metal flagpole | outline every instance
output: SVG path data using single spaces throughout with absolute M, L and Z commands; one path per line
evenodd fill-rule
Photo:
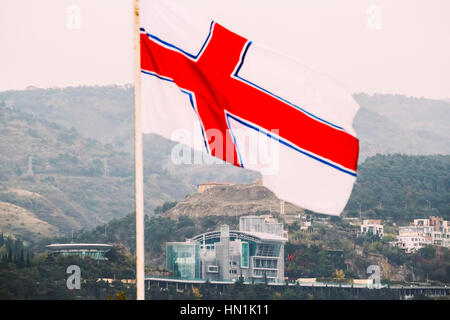
M 140 33 L 139 10 L 139 0 L 134 0 L 134 87 L 134 99 L 135 103 L 134 107 L 135 123 L 135 191 L 136 227 L 136 296 L 137 300 L 145 300 L 144 261 L 144 208 L 143 185 L 143 151 L 141 119 L 141 78 L 140 43 Z

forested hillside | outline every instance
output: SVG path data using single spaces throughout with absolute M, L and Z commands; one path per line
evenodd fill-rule
M 343 216 L 360 217 L 360 208 L 362 218 L 374 218 L 389 219 L 397 223 L 408 223 L 415 218 L 423 218 L 432 215 L 438 215 L 450 220 L 450 155 L 419 156 L 395 155 L 377 155 L 366 159 L 358 168 L 358 178 Z M 278 215 L 280 210 L 279 201 L 271 191 L 258 184 L 259 183 L 218 187 L 199 193 L 194 194 L 165 209 L 164 215 L 174 217 L 185 215 L 192 217 L 203 217 L 209 215 L 224 215 L 235 216 L 245 214 L 253 214 L 272 213 Z M 287 203 L 284 210 L 288 214 L 297 214 L 302 213 L 302 209 Z
M 367 159 L 358 169 L 358 179 L 346 208 L 348 216 L 359 216 L 360 207 L 365 217 L 384 218 L 392 218 L 393 221 L 405 223 L 415 218 L 421 218 L 436 215 L 444 217 L 446 220 L 450 220 L 450 155 L 422 156 L 394 155 L 378 155 Z
M 27 240 L 37 237 L 49 236 L 68 232 L 73 229 L 89 228 L 117 217 L 121 217 L 134 209 L 134 191 L 133 160 L 130 154 L 116 151 L 109 145 L 104 145 L 97 140 L 83 138 L 76 129 L 66 129 L 56 124 L 42 120 L 23 112 L 0 105 L 0 130 L 2 137 L 0 141 L 0 209 L 2 213 L 0 220 L 0 230 Z M 146 178 L 146 187 L 153 191 L 146 194 L 146 210 L 152 211 L 154 206 L 165 200 L 178 199 L 195 190 L 193 186 L 175 177 L 162 168 L 160 163 L 147 161 L 145 170 Z M 32 159 L 32 171 L 28 173 L 28 164 L 30 155 Z
M 118 151 L 110 144 L 104 144 L 94 138 L 86 138 L 73 127 L 68 129 L 56 123 L 40 119 L 36 116 L 19 110 L 0 100 L 0 204 L 0 230 L 10 235 L 19 237 L 28 241 L 32 239 L 52 236 L 80 229 L 93 227 L 134 210 L 134 160 L 132 154 L 124 151 Z M 172 144 L 154 134 L 147 150 L 144 164 L 145 188 L 152 191 L 145 193 L 146 212 L 152 212 L 154 207 L 166 201 L 183 198 L 196 190 L 196 184 L 205 180 L 222 179 L 232 181 L 251 181 L 256 175 L 250 172 L 239 174 L 238 168 L 227 166 L 220 170 L 215 170 L 219 165 L 202 167 L 197 165 L 185 170 L 181 168 L 169 168 L 167 164 Z

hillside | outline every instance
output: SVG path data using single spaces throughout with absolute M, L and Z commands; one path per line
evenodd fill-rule
M 2 135 L 0 142 L 0 201 L 14 205 L 23 214 L 17 215 L 16 225 L 27 224 L 27 219 L 33 217 L 36 221 L 48 226 L 39 231 L 33 226 L 26 232 L 22 232 L 24 228 L 8 227 L 7 220 L 0 220 L 0 230 L 9 231 L 29 240 L 35 236 L 47 235 L 45 229 L 50 228 L 55 235 L 61 232 L 66 233 L 73 229 L 89 228 L 114 218 L 123 216 L 134 209 L 134 183 L 132 165 L 132 158 L 128 153 L 114 151 L 111 146 L 104 145 L 93 139 L 85 139 L 74 129 L 67 130 L 53 123 L 38 119 L 23 112 L 2 106 L 0 110 L 0 131 Z M 146 209 L 149 211 L 162 200 L 183 197 L 192 190 L 190 186 L 162 171 L 158 166 L 150 163 L 147 167 L 146 187 L 151 188 L 153 193 L 146 195 Z M 32 170 L 28 173 L 28 158 L 32 157 Z M 165 175 L 164 181 L 158 181 L 161 174 Z M 13 214 L 5 210 L 5 214 Z
M 216 216 L 239 216 L 249 214 L 258 214 L 271 213 L 278 216 L 280 212 L 280 200 L 269 190 L 258 183 L 252 184 L 244 184 L 225 186 L 217 186 L 206 190 L 202 193 L 196 193 L 178 202 L 174 207 L 163 214 L 168 217 L 175 218 L 182 216 L 188 216 L 194 218 L 205 217 L 209 215 Z M 289 203 L 285 203 L 285 214 L 302 214 L 304 210 Z
M 399 95 L 387 95 L 375 94 L 371 96 L 362 93 L 353 95 L 361 107 L 355 119 L 355 129 L 360 137 L 361 161 L 366 157 L 380 153 L 384 154 L 401 153 L 415 155 L 450 154 L 450 113 L 450 103 L 446 101 L 407 97 Z
M 377 154 L 401 153 L 418 155 L 437 154 L 450 154 L 450 146 L 448 142 L 450 136 L 450 101 L 407 97 L 399 95 L 368 94 L 361 93 L 353 95 L 361 108 L 355 119 L 354 126 L 360 140 L 361 151 L 360 163 L 367 157 Z M 53 122 L 67 128 L 75 127 L 84 137 L 96 139 L 103 143 L 112 145 L 115 149 L 132 153 L 133 125 L 133 87 L 127 86 L 81 87 L 70 87 L 62 89 L 42 89 L 0 92 L 0 101 L 5 101 L 6 105 L 34 115 L 38 118 Z M 144 149 L 151 161 L 161 161 L 169 155 L 171 142 L 151 135 L 146 140 Z M 250 182 L 257 176 L 252 176 L 250 180 L 238 182 Z
M 134 173 L 133 158 L 131 154 L 123 151 L 117 151 L 109 144 L 104 144 L 93 138 L 85 138 L 75 128 L 67 129 L 55 123 L 40 119 L 0 101 L 0 132 L 2 136 L 0 140 L 0 199 L 2 203 L 15 205 L 3 207 L 5 217 L 17 212 L 21 212 L 13 224 L 9 218 L 0 219 L 0 230 L 22 238 L 27 241 L 49 235 L 50 230 L 53 235 L 68 233 L 73 229 L 91 228 L 114 218 L 121 217 L 134 210 Z M 195 185 L 205 179 L 214 179 L 219 176 L 228 180 L 242 181 L 248 179 L 245 174 L 237 175 L 238 169 L 223 165 L 223 170 L 216 170 L 217 166 L 212 166 L 208 168 L 194 167 L 175 175 L 165 168 L 167 163 L 171 145 L 164 141 L 160 147 L 162 138 L 154 136 L 151 142 L 152 147 L 146 151 L 145 172 L 145 188 L 152 191 L 145 194 L 145 211 L 151 213 L 154 207 L 165 201 L 184 198 L 188 194 L 195 192 Z M 36 228 L 39 222 L 43 225 L 42 231 Z M 248 173 L 250 178 L 255 173 Z M 8 208 L 16 208 L 10 212 Z
M 121 217 L 134 210 L 132 95 L 132 86 L 106 86 L 102 87 L 83 87 L 0 92 L 0 185 L 0 201 L 17 206 L 28 212 L 41 222 L 57 228 L 57 233 L 66 233 L 74 229 L 90 228 L 117 217 Z M 361 151 L 359 179 L 346 210 L 349 215 L 358 215 L 360 202 L 364 215 L 398 217 L 425 214 L 423 210 L 431 201 L 431 211 L 444 215 L 449 213 L 442 204 L 449 193 L 428 189 L 428 185 L 421 186 L 420 181 L 402 180 L 401 185 L 379 179 L 386 174 L 398 174 L 390 169 L 391 158 L 383 160 L 389 163 L 371 167 L 372 160 L 366 163 L 365 158 L 379 153 L 430 154 L 449 154 L 450 102 L 400 96 L 356 94 L 355 98 L 362 106 L 355 120 L 355 128 L 360 138 Z M 230 214 L 269 212 L 279 212 L 279 201 L 266 191 L 239 190 L 249 198 L 240 199 L 211 194 L 215 201 L 203 205 L 203 197 L 196 194 L 196 184 L 206 181 L 233 182 L 247 184 L 260 177 L 257 173 L 226 165 L 172 165 L 170 155 L 174 143 L 156 135 L 144 135 L 145 211 L 151 214 L 155 207 L 167 201 L 181 201 L 170 214 L 179 216 L 194 208 L 200 210 L 196 214 Z M 417 183 L 413 201 L 405 186 Z M 408 162 L 401 165 L 413 166 L 413 172 L 422 172 L 423 168 Z M 28 160 L 32 157 L 33 175 L 27 175 Z M 374 180 L 379 188 L 395 191 L 372 192 Z M 400 204 L 406 193 L 411 204 Z M 8 228 L 6 224 L 0 225 L 0 230 Z M 297 210 L 286 205 L 286 210 Z M 195 194 L 181 202 L 189 194 Z M 19 194 L 11 189 L 22 190 Z M 265 200 L 258 198 L 262 193 Z
M 353 237 L 354 231 L 359 228 L 348 224 L 343 219 L 337 217 L 325 219 L 312 219 L 312 229 L 307 231 L 300 229 L 301 220 L 285 225 L 285 230 L 289 230 L 289 241 L 286 245 L 285 252 L 285 275 L 291 279 L 314 277 L 330 278 L 335 276 L 336 270 L 342 270 L 346 278 L 367 278 L 366 270 L 369 265 L 375 264 L 380 266 L 382 270 L 381 277 L 383 281 L 392 281 L 404 283 L 414 281 L 430 281 L 440 283 L 449 283 L 450 279 L 449 268 L 450 249 L 442 248 L 435 250 L 427 247 L 414 254 L 407 254 L 400 249 L 389 245 L 389 235 L 382 239 L 372 236 Z M 228 224 L 232 230 L 238 229 L 238 219 L 231 216 L 211 216 L 195 218 L 181 216 L 174 218 L 156 216 L 145 220 L 145 250 L 146 270 L 147 274 L 158 274 L 165 269 L 165 243 L 169 241 L 183 241 L 203 232 L 219 229 L 220 225 Z M 135 242 L 134 233 L 129 231 L 134 228 L 134 215 L 130 214 L 126 217 L 119 219 L 115 219 L 108 223 L 86 232 L 76 232 L 74 241 L 83 242 L 121 243 L 133 254 L 135 250 Z M 47 239 L 34 247 L 40 252 L 46 243 L 61 243 L 70 241 L 69 237 Z M 390 223 L 385 223 L 386 230 L 395 231 L 397 227 Z
M 363 217 L 390 219 L 398 223 L 408 222 L 415 218 L 438 215 L 450 220 L 450 155 L 422 156 L 410 156 L 398 155 L 379 155 L 368 158 L 359 167 L 359 176 L 343 215 L 352 217 L 359 216 L 360 204 Z M 245 184 L 243 185 L 219 186 L 200 193 L 194 194 L 178 202 L 175 206 L 163 214 L 168 217 L 174 218 L 184 215 L 194 218 L 216 215 L 236 216 L 246 214 L 253 214 L 272 213 L 278 216 L 280 208 L 280 202 L 271 191 L 258 184 Z M 286 214 L 296 214 L 303 213 L 302 209 L 290 204 L 286 203 L 285 208 Z
M 16 206 L 12 204 L 0 201 L 0 226 L 2 226 L 2 232 L 6 235 L 20 235 L 24 238 L 35 237 L 35 239 L 39 239 L 39 237 L 51 237 L 58 234 L 58 229 L 54 226 L 40 219 L 33 213 L 24 209 L 24 208 Z
M 392 155 L 378 155 L 367 159 L 360 167 L 358 179 L 346 208 L 346 214 L 352 216 L 359 216 L 360 204 L 364 216 L 384 219 L 390 218 L 397 222 L 405 222 L 410 221 L 414 218 L 427 217 L 431 215 L 439 215 L 450 221 L 450 155 L 422 156 Z

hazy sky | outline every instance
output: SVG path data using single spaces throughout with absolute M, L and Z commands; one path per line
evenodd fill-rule
M 318 70 L 330 75 L 346 85 L 353 92 L 368 92 L 395 93 L 433 98 L 450 98 L 450 0 L 444 0 L 217 0 L 160 0 L 165 1 L 187 1 L 200 12 L 211 16 L 234 31 L 250 39 L 299 59 Z M 0 0 L 0 90 L 22 89 L 29 85 L 40 87 L 117 84 L 131 83 L 133 78 L 132 31 L 132 0 Z M 81 10 L 78 30 L 76 15 L 77 7 Z

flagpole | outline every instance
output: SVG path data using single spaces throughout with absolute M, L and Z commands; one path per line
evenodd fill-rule
M 144 257 L 145 257 L 144 248 L 144 208 L 143 185 L 143 151 L 141 119 L 141 81 L 140 76 L 141 72 L 140 63 L 140 33 L 139 10 L 139 0 L 134 0 L 134 95 L 135 145 L 135 193 L 136 225 L 136 300 L 145 300 Z

